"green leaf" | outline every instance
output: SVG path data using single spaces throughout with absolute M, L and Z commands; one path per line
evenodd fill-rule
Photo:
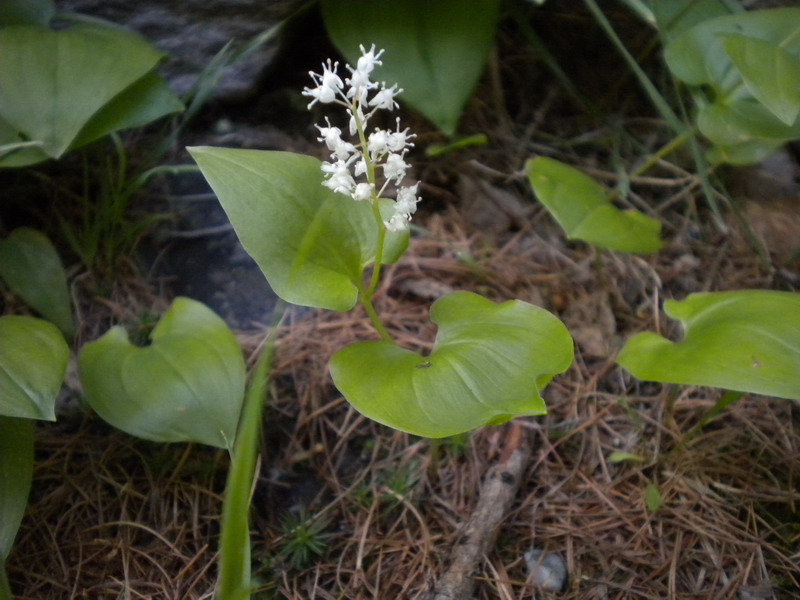
M 431 309 L 431 319 L 439 328 L 434 349 L 427 357 L 385 341 L 355 343 L 340 350 L 331 358 L 330 369 L 336 387 L 360 413 L 385 425 L 417 435 L 437 438 L 455 435 L 485 424 L 499 424 L 517 415 L 540 415 L 547 411 L 540 392 L 553 376 L 566 370 L 572 362 L 572 341 L 564 325 L 546 310 L 520 301 L 509 301 L 498 305 L 473 293 L 457 292 L 436 300 Z
M 68 150 L 86 124 L 110 101 L 153 69 L 163 55 L 136 35 L 114 28 L 79 25 L 69 29 L 55 31 L 37 26 L 14 26 L 0 29 L 0 102 L 0 116 L 27 140 L 35 140 L 44 142 L 44 150 L 49 157 L 58 158 Z
M 698 127 L 703 134 L 715 143 L 722 145 L 740 144 L 749 141 L 759 140 L 784 142 L 800 136 L 800 119 L 792 126 L 787 126 L 778 119 L 760 103 L 751 98 L 737 100 L 728 104 L 711 104 L 698 111 L 697 122 Z
M 55 3 L 51 0 L 3 0 L 0 4 L 0 27 L 16 25 L 33 25 L 48 26 L 56 11 Z
M 540 157 L 527 161 L 526 170 L 531 184 L 538 198 L 564 230 L 568 238 L 581 240 L 599 247 L 615 250 L 638 253 L 650 253 L 658 251 L 661 246 L 659 237 L 660 223 L 656 220 L 632 210 L 619 210 L 611 204 L 603 187 L 576 169 L 548 157 Z
M 783 8 L 739 13 L 710 19 L 686 30 L 674 39 L 664 50 L 668 66 L 677 77 L 696 89 L 695 94 L 701 104 L 697 120 L 698 127 L 718 147 L 712 149 L 710 158 L 715 162 L 723 159 L 738 164 L 763 157 L 768 149 L 780 146 L 774 140 L 797 138 L 800 130 L 799 108 L 796 101 L 800 84 L 800 72 L 793 67 L 800 59 L 800 8 Z M 713 101 L 709 106 L 704 99 L 708 94 Z
M 608 461 L 612 463 L 616 463 L 628 461 L 635 462 L 643 462 L 644 458 L 638 455 L 626 452 L 620 451 L 616 451 L 609 454 Z
M 781 46 L 769 41 L 737 35 L 723 36 L 725 51 L 733 62 L 751 94 L 785 124 L 790 127 L 795 123 L 800 112 L 800 57 L 791 54 Z
M 34 442 L 32 422 L 27 419 L 22 419 L 0 416 L 0 561 L 5 559 L 11 549 L 25 510 L 33 473 L 34 457 Z
M 663 500 L 658 486 L 652 483 L 648 483 L 645 487 L 644 492 L 645 504 L 649 512 L 655 512 L 660 509 L 663 504 Z
M 26 507 L 33 474 L 34 458 L 34 443 L 32 423 L 28 420 L 11 418 L 0 416 L 0 599 L 11 599 L 11 594 L 5 572 L 5 561 L 11 549 Z
M 25 140 L 16 129 L 1 118 L 0 119 L 0 145 L 3 149 L 0 153 L 0 167 L 21 167 L 48 160 L 48 155 L 42 150 L 44 143 L 40 141 Z
M 66 274 L 56 250 L 48 238 L 40 232 L 27 228 L 15 229 L 6 239 L 0 241 L 0 276 L 18 296 L 44 317 L 58 326 L 67 338 L 71 338 L 74 332 L 74 325 Z
M 713 18 L 731 14 L 731 6 L 732 2 L 724 0 L 671 0 L 667 2 L 660 0 L 650 0 L 649 4 L 652 10 L 663 39 L 667 41 L 672 40 L 684 31 L 695 25 Z
M 323 175 L 320 161 L 312 157 L 290 153 L 203 147 L 188 149 L 220 201 L 245 249 L 254 259 L 279 297 L 290 303 L 342 311 L 351 309 L 357 301 L 364 268 L 374 262 L 379 228 L 368 202 L 356 202 L 323 186 Z M 408 232 L 387 233 L 383 263 L 395 262 L 407 247 Z M 384 199 L 382 207 L 387 217 L 391 214 L 393 201 Z
M 156 71 L 151 71 L 127 88 L 99 110 L 83 128 L 70 148 L 77 148 L 102 137 L 110 132 L 141 127 L 167 115 L 183 111 L 184 105 L 172 92 L 162 77 Z
M 231 464 L 226 483 L 221 522 L 217 589 L 215 597 L 227 600 L 236 598 L 249 599 L 253 586 L 251 575 L 251 549 L 249 520 L 250 502 L 256 463 L 259 452 L 259 440 L 262 424 L 262 414 L 267 395 L 267 384 L 274 351 L 274 340 L 268 339 L 262 349 L 247 390 L 240 427 L 237 435 Z
M 4 561 L 0 561 L 0 600 L 13 600 L 13 598 L 7 576 L 6 569 L 5 571 Z
M 742 12 L 705 21 L 685 31 L 665 48 L 665 58 L 669 67 L 678 78 L 691 85 L 710 85 L 718 91 L 730 90 L 741 82 L 741 77 L 724 47 L 726 35 L 739 35 L 783 46 L 784 50 L 794 55 L 800 54 L 800 36 L 796 35 L 800 24 L 800 8 L 780 8 L 747 12 Z
M 0 318 L 0 412 L 2 416 L 55 420 L 54 404 L 65 374 L 69 353 L 69 349 L 62 335 L 54 325 L 46 321 L 26 316 L 7 315 Z
M 783 140 L 753 139 L 730 145 L 722 145 L 718 144 L 707 151 L 707 160 L 712 164 L 726 163 L 734 165 L 748 165 L 762 162 L 775 153 L 786 142 Z
M 150 334 L 153 343 L 145 347 L 136 347 L 131 344 L 124 328 L 118 326 L 111 329 L 99 339 L 84 346 L 79 357 L 79 373 L 88 404 L 108 423 L 132 435 L 158 442 L 192 441 L 229 449 L 234 440 L 244 394 L 245 368 L 241 350 L 234 336 L 222 320 L 203 304 L 187 298 L 177 298 Z
M 368 49 L 373 42 L 378 49 L 384 49 L 383 66 L 377 69 L 373 78 L 391 85 L 397 83 L 404 91 L 400 99 L 414 107 L 448 135 L 455 132 L 458 120 L 482 73 L 493 43 L 499 10 L 499 0 L 470 0 L 467 11 L 462 0 L 406 0 L 392 3 L 390 8 L 383 3 L 370 0 L 323 0 L 322 7 L 325 24 L 332 41 L 351 64 L 356 66 L 362 43 Z
M 769 395 L 800 401 L 800 293 L 757 290 L 740 291 L 691 294 L 685 301 L 666 301 L 663 308 L 667 315 L 681 321 L 685 332 L 682 342 L 673 342 L 651 332 L 640 333 L 628 340 L 618 356 L 617 363 L 639 379 L 669 383 L 718 387 L 731 390 Z
M 710 163 L 724 162 L 741 165 L 757 163 L 767 158 L 788 141 L 800 136 L 800 119 L 791 127 L 787 126 L 779 120 L 759 102 L 751 98 L 745 98 L 726 104 L 712 104 L 705 106 L 698 111 L 697 118 L 698 130 L 716 145 L 708 151 Z

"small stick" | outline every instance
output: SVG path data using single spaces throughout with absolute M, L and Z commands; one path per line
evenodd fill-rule
M 474 573 L 478 567 L 479 562 L 487 552 L 493 540 L 497 527 L 506 515 L 515 496 L 530 455 L 530 444 L 518 421 L 512 421 L 508 426 L 504 448 L 498 463 L 489 470 L 482 486 L 478 503 L 470 518 L 460 531 L 452 548 L 448 560 L 449 566 L 436 583 L 426 600 L 470 600 L 474 586 Z

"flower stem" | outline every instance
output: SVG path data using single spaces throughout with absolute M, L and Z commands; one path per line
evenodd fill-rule
M 383 340 L 388 341 L 393 341 L 391 337 L 380 320 L 371 301 L 371 297 L 366 295 L 365 293 L 361 293 L 360 296 L 361 303 L 365 310 L 371 322 Z
M 359 117 L 359 102 L 354 98 L 350 105 L 350 109 L 353 116 L 360 145 L 360 151 L 366 167 L 367 180 L 372 186 L 373 191 L 370 202 L 377 230 L 377 237 L 374 264 L 369 286 L 366 290 L 360 290 L 360 296 L 361 302 L 374 327 L 384 340 L 392 341 L 391 337 L 386 330 L 379 318 L 372 303 L 372 298 L 377 287 L 380 275 L 386 232 L 379 206 L 379 200 L 376 190 L 376 183 L 375 166 L 372 161 L 368 150 L 364 124 Z
M 375 217 L 378 235 L 377 236 L 376 249 L 373 269 L 369 286 L 366 290 L 362 289 L 359 290 L 359 296 L 362 304 L 373 325 L 384 340 L 391 341 L 393 340 L 386 330 L 379 318 L 372 303 L 372 298 L 375 292 L 379 280 L 385 239 L 385 229 L 383 225 L 378 205 L 377 198 L 372 204 L 373 213 Z
M 381 269 L 384 246 L 385 242 L 386 232 L 381 216 L 377 199 L 372 204 L 373 213 L 375 217 L 377 230 L 377 236 L 376 247 L 373 270 L 369 286 L 366 292 L 367 296 L 371 298 L 375 291 L 378 283 Z

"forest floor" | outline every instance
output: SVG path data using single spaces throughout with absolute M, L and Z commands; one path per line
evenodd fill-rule
M 800 238 L 800 165 L 788 150 L 765 166 L 716 173 L 726 190 L 720 220 L 706 204 L 687 155 L 680 152 L 660 160 L 650 172 L 630 179 L 627 203 L 662 220 L 664 247 L 658 254 L 644 256 L 600 251 L 567 239 L 535 199 L 521 170 L 526 158 L 544 154 L 573 165 L 612 188 L 634 165 L 669 141 L 670 130 L 650 113 L 617 59 L 607 58 L 580 74 L 581 57 L 575 57 L 576 83 L 587 82 L 586 96 L 626 108 L 612 118 L 591 119 L 574 105 L 533 53 L 507 32 L 461 122 L 464 134 L 487 133 L 489 144 L 428 159 L 423 148 L 442 138 L 418 117 L 403 112 L 404 122 L 417 132 L 416 173 L 423 197 L 408 253 L 386 270 L 374 303 L 399 344 L 430 351 L 436 331 L 427 316 L 431 301 L 453 290 L 471 290 L 497 301 L 517 298 L 546 308 L 563 319 L 575 341 L 575 361 L 545 389 L 548 414 L 435 442 L 390 430 L 359 415 L 335 390 L 326 369 L 331 354 L 346 343 L 377 337 L 363 312 L 295 311 L 282 324 L 272 375 L 252 515 L 254 569 L 261 586 L 254 597 L 298 600 L 424 598 L 448 566 L 448 554 L 476 506 L 490 468 L 503 459 L 515 426 L 528 447 L 519 490 L 474 572 L 475 599 L 800 599 L 800 408 L 790 401 L 746 395 L 700 428 L 701 421 L 722 395 L 721 390 L 642 383 L 615 366 L 615 352 L 635 333 L 651 329 L 677 340 L 680 329 L 659 312 L 663 299 L 682 299 L 692 292 L 749 289 L 796 290 L 800 284 L 800 260 L 793 253 Z M 226 453 L 196 445 L 147 443 L 117 432 L 76 404 L 63 407 L 59 422 L 37 427 L 37 462 L 30 504 L 6 568 L 20 600 L 124 598 L 178 600 L 212 598 L 222 495 L 228 464 Z M 101 294 L 90 274 L 72 280 L 83 341 L 92 340 L 112 322 L 133 323 L 168 306 L 178 274 L 154 276 L 152 266 L 126 259 L 115 267 L 115 278 Z M 286 132 L 280 115 L 262 107 L 240 119 L 241 107 L 216 106 L 201 124 L 226 123 L 227 139 L 248 147 L 276 147 L 322 155 L 314 140 L 314 115 L 290 117 L 302 126 Z M 525 555 L 534 548 L 561 558 L 569 576 L 560 592 L 535 586 Z M 248 356 L 264 337 L 266 321 L 234 323 Z M 183 141 L 218 140 L 222 135 L 193 132 Z M 274 89 L 261 102 L 279 104 L 286 90 Z M 157 227 L 149 243 L 164 243 Z M 177 149 L 174 162 L 189 162 Z M 68 386 L 79 396 L 74 376 Z

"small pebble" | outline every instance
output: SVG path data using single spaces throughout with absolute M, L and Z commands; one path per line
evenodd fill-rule
M 738 600 L 766 600 L 773 597 L 773 588 L 769 583 L 752 586 L 745 586 L 739 589 L 737 596 Z
M 566 590 L 569 580 L 566 563 L 560 555 L 555 553 L 546 553 L 543 549 L 533 548 L 524 554 L 528 568 L 529 580 L 533 585 L 545 590 L 557 592 L 562 592 Z

